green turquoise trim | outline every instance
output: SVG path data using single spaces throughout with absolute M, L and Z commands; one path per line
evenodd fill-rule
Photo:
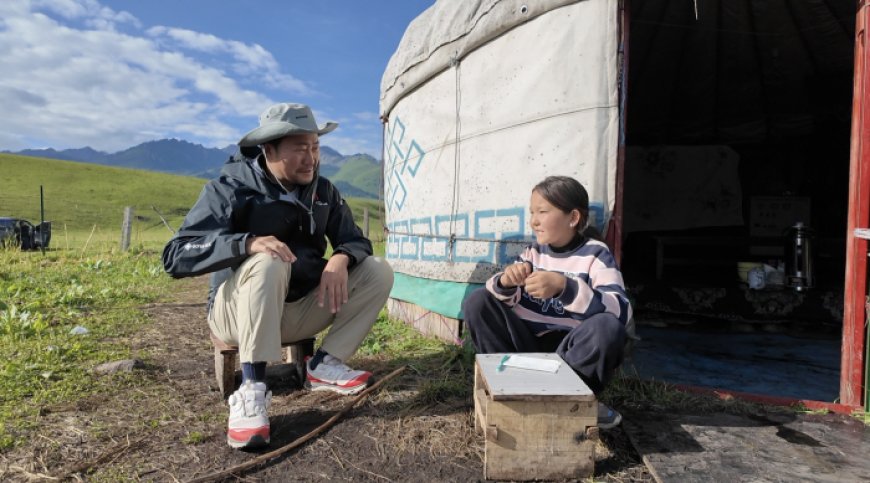
M 465 297 L 471 292 L 483 286 L 485 284 L 453 282 L 421 278 L 399 273 L 395 273 L 394 283 L 390 297 L 417 305 L 433 312 L 449 317 L 458 319 L 462 319 L 461 304 Z

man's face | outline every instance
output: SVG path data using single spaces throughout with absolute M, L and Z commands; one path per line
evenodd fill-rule
M 308 134 L 290 135 L 283 138 L 275 149 L 267 143 L 265 153 L 268 166 L 273 175 L 286 185 L 307 185 L 313 181 L 315 171 L 319 163 L 319 139 L 318 134 Z

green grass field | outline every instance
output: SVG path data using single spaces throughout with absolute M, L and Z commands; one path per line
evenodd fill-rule
M 35 224 L 40 220 L 40 186 L 43 186 L 45 219 L 52 222 L 52 239 L 49 247 L 58 250 L 108 251 L 119 248 L 125 206 L 132 206 L 134 214 L 131 237 L 131 246 L 152 249 L 159 249 L 173 235 L 161 219 L 161 214 L 173 230 L 180 225 L 184 216 L 197 198 L 206 180 L 198 178 L 68 161 L 0 154 L 0 171 L 3 175 L 0 193 L 0 216 L 24 218 Z M 370 215 L 370 237 L 377 246 L 383 238 L 382 210 L 378 200 L 347 198 L 357 222 L 362 227 L 364 209 L 368 208 Z

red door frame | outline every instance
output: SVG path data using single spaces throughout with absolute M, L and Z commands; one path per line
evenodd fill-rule
M 616 178 L 615 189 L 615 201 L 607 231 L 605 235 L 605 242 L 610 248 L 618 264 L 621 264 L 623 233 L 622 229 L 624 184 L 625 148 L 625 126 L 626 120 L 629 54 L 629 34 L 630 0 L 620 0 L 619 4 L 618 27 L 618 67 L 619 71 L 618 88 L 618 96 L 619 110 Z
M 867 0 L 859 0 L 856 18 L 855 60 L 849 187 L 849 206 L 846 239 L 846 263 L 844 293 L 844 312 L 842 342 L 840 394 L 840 402 L 847 406 L 859 407 L 863 405 L 864 389 L 865 330 L 867 286 L 867 263 L 868 247 L 867 240 L 855 236 L 855 228 L 867 228 L 870 220 L 870 75 L 866 72 L 870 62 L 870 50 L 866 45 L 865 29 L 868 18 Z

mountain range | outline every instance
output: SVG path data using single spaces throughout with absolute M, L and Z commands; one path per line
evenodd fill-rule
M 113 153 L 107 153 L 87 147 L 74 149 L 56 150 L 52 148 L 44 149 L 28 149 L 9 153 L 20 155 L 91 163 L 128 168 L 140 169 L 207 178 L 212 178 L 218 175 L 222 166 L 237 149 L 237 145 L 229 145 L 223 148 L 208 148 L 201 145 L 178 139 L 162 139 L 147 142 Z M 381 175 L 381 167 L 379 162 L 369 155 L 360 153 L 347 156 L 327 146 L 321 146 L 321 175 L 330 179 L 339 189 L 344 196 L 368 198 L 378 198 Z

